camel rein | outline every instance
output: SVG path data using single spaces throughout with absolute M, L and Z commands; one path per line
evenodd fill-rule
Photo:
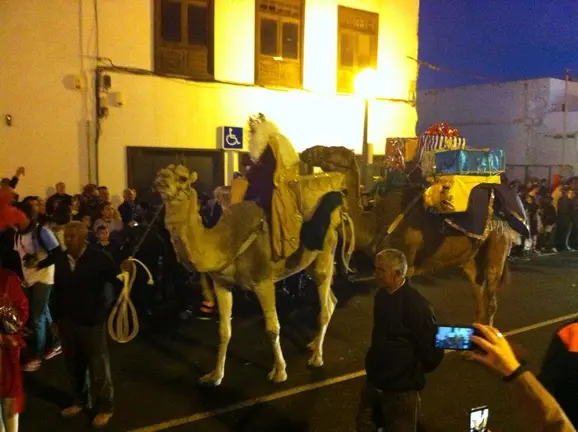
M 400 224 L 409 212 L 415 205 L 419 200 L 423 194 L 420 193 L 413 198 L 411 202 L 407 205 L 403 212 L 399 214 L 389 226 L 387 230 L 383 231 L 376 239 L 372 248 L 374 253 L 378 253 L 377 248 L 382 241 L 388 236 L 391 235 Z

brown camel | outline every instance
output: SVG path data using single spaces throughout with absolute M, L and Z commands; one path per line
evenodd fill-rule
M 397 248 L 406 254 L 410 268 L 410 276 L 437 272 L 443 269 L 461 267 L 473 288 L 473 294 L 476 302 L 475 321 L 492 324 L 497 310 L 497 290 L 505 280 L 507 273 L 507 259 L 513 241 L 512 231 L 506 222 L 488 219 L 485 235 L 482 239 L 471 238 L 456 231 L 454 235 L 441 234 L 439 227 L 439 219 L 435 218 L 425 210 L 421 198 L 423 190 L 421 186 L 414 186 L 389 192 L 379 200 L 371 211 L 364 211 L 360 203 L 360 176 L 354 153 L 350 150 L 343 147 L 332 147 L 316 146 L 304 151 L 301 155 L 301 160 L 312 166 L 317 166 L 327 172 L 339 172 L 344 173 L 347 191 L 348 212 L 355 226 L 356 249 L 372 257 L 376 252 L 385 248 Z M 399 223 L 395 228 L 391 225 L 397 219 Z M 405 212 L 405 216 L 399 221 L 398 217 Z M 388 234 L 388 227 L 394 230 Z
M 286 259 L 273 262 L 269 226 L 264 212 L 255 202 L 249 201 L 233 204 L 223 215 L 215 227 L 206 229 L 201 222 L 198 209 L 198 197 L 193 185 L 197 178 L 196 172 L 190 173 L 186 167 L 172 165 L 158 172 L 155 184 L 164 201 L 166 210 L 165 221 L 179 260 L 193 266 L 200 272 L 209 274 L 214 283 L 214 288 L 220 316 L 220 342 L 215 370 L 200 379 L 202 384 L 218 386 L 223 379 L 227 349 L 231 337 L 232 285 L 255 292 L 260 303 L 265 319 L 266 330 L 271 340 L 274 356 L 274 366 L 268 377 L 271 381 L 280 382 L 287 380 L 286 365 L 280 343 L 280 327 L 277 315 L 274 283 L 309 268 L 317 285 L 321 309 L 319 317 L 320 327 L 317 336 L 309 346 L 313 353 L 308 364 L 318 367 L 323 365 L 323 344 L 328 325 L 335 308 L 337 300 L 331 289 L 334 257 L 338 239 L 338 232 L 344 212 L 341 205 L 331 212 L 329 226 L 325 235 L 322 250 L 310 250 L 301 245 L 297 251 Z M 320 202 L 326 194 L 334 189 L 317 189 L 305 197 L 304 207 L 311 206 L 313 200 Z

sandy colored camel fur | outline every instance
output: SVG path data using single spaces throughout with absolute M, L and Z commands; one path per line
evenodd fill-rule
M 289 258 L 275 262 L 271 258 L 271 244 L 269 228 L 264 211 L 254 202 L 247 201 L 231 205 L 213 228 L 205 228 L 200 220 L 197 194 L 192 185 L 198 176 L 182 166 L 169 166 L 158 173 L 155 186 L 164 199 L 166 211 L 165 222 L 180 261 L 192 265 L 200 272 L 209 274 L 212 279 L 220 317 L 219 327 L 220 341 L 216 365 L 212 372 L 201 378 L 200 383 L 210 385 L 219 385 L 224 377 L 227 348 L 231 337 L 232 285 L 252 291 L 256 294 L 264 315 L 266 330 L 272 343 L 274 364 L 268 378 L 276 383 L 287 380 L 286 365 L 280 343 L 280 325 L 277 315 L 274 283 L 308 268 L 317 286 L 320 301 L 319 330 L 317 336 L 309 345 L 312 354 L 308 363 L 313 366 L 323 366 L 323 344 L 326 332 L 337 301 L 331 289 L 335 253 L 343 210 L 340 206 L 332 212 L 330 225 L 321 251 L 310 251 L 302 246 Z M 321 198 L 323 191 L 318 191 L 317 199 Z
M 407 257 L 411 275 L 434 273 L 443 269 L 461 267 L 472 286 L 476 307 L 474 318 L 477 322 L 492 323 L 497 310 L 497 298 L 496 291 L 503 282 L 507 273 L 507 260 L 512 244 L 513 237 L 510 228 L 505 221 L 488 220 L 485 239 L 476 240 L 463 235 L 446 236 L 440 233 L 420 200 L 409 210 L 402 221 L 390 235 L 385 235 L 388 226 L 403 212 L 414 198 L 423 191 L 420 186 L 391 191 L 379 199 L 372 211 L 366 211 L 361 207 L 360 190 L 360 176 L 354 153 L 347 148 L 316 146 L 302 152 L 301 158 L 306 164 L 319 167 L 326 172 L 340 172 L 345 174 L 348 212 L 355 226 L 356 249 L 372 257 L 379 251 L 385 248 L 395 248 L 404 252 Z

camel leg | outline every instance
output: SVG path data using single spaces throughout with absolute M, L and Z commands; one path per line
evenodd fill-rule
M 317 336 L 307 347 L 313 352 L 308 362 L 310 366 L 319 367 L 323 365 L 323 346 L 326 333 L 328 326 L 337 303 L 337 299 L 333 293 L 331 287 L 334 269 L 333 263 L 335 248 L 335 244 L 321 252 L 314 264 L 313 273 L 313 278 L 318 288 L 318 292 L 320 304 L 319 325 L 319 331 Z
M 200 277 L 201 293 L 204 301 L 212 305 L 215 303 L 215 299 L 208 274 L 204 273 L 200 273 Z
M 271 340 L 274 358 L 274 367 L 268 375 L 268 379 L 276 383 L 287 381 L 286 364 L 282 351 L 280 343 L 280 326 L 276 309 L 275 287 L 272 279 L 259 284 L 255 291 L 261 306 L 264 315 L 266 330 Z
M 472 292 L 476 305 L 474 321 L 480 323 L 485 323 L 487 319 L 486 311 L 487 312 L 485 292 L 484 284 L 481 285 L 477 283 L 477 268 L 474 255 L 464 266 L 463 270 L 467 278 L 471 282 Z
M 506 262 L 511 248 L 511 239 L 509 235 L 503 231 L 499 233 L 495 232 L 489 239 L 487 276 L 486 291 L 486 312 L 489 325 L 493 326 L 498 307 L 497 290 L 500 287 L 505 269 Z
M 220 385 L 224 376 L 225 363 L 228 345 L 231 337 L 231 320 L 233 300 L 232 295 L 232 291 L 227 287 L 214 280 L 214 286 L 218 307 L 220 320 L 219 325 L 220 344 L 219 345 L 217 361 L 215 368 L 212 372 L 199 379 L 200 384 L 210 386 L 216 386 Z

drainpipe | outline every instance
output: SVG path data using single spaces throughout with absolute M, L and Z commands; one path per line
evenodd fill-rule
M 568 89 L 569 73 L 569 69 L 565 69 L 565 82 L 564 93 L 563 116 L 563 124 L 562 157 L 562 165 L 565 161 L 566 149 L 567 127 L 568 102 Z M 562 166 L 561 169 L 562 171 Z
M 97 67 L 95 70 L 95 109 L 95 124 L 94 151 L 94 163 L 95 169 L 94 178 L 95 184 L 99 185 L 99 143 L 101 131 L 101 122 L 103 115 L 103 109 L 100 98 L 101 94 L 102 71 Z

